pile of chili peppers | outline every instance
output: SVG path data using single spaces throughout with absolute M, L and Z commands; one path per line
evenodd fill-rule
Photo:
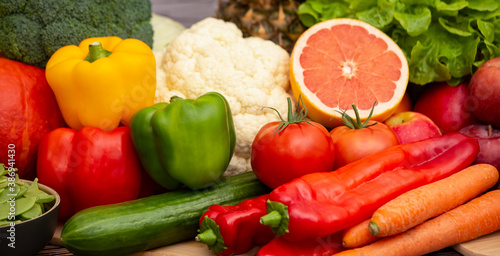
M 449 176 L 469 166 L 477 156 L 479 149 L 476 139 L 457 133 L 452 133 L 422 141 L 398 145 L 347 165 L 332 172 L 308 174 L 276 188 L 270 194 L 245 201 L 236 206 L 211 206 L 200 220 L 200 234 L 196 240 L 206 243 L 216 254 L 227 256 L 246 252 L 256 245 L 264 245 L 259 249 L 258 256 L 289 255 L 317 256 L 330 255 L 343 249 L 341 245 L 341 231 L 370 217 L 376 209 L 404 192 Z

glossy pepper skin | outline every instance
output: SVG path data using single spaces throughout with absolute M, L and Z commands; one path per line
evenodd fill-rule
M 349 164 L 329 173 L 319 173 L 309 174 L 277 188 L 270 193 L 268 204 L 268 215 L 262 217 L 261 221 L 271 226 L 276 234 L 290 241 L 298 241 L 332 234 L 369 218 L 375 210 L 390 200 L 403 193 L 420 186 L 439 180 L 459 171 L 471 164 L 477 156 L 479 148 L 476 140 L 467 136 L 457 133 L 452 133 L 446 135 L 417 142 L 398 145 Z
M 228 256 L 246 253 L 253 247 L 257 245 L 263 245 L 272 240 L 275 236 L 269 227 L 265 226 L 260 223 L 260 218 L 266 214 L 266 206 L 267 194 L 261 196 L 243 201 L 235 206 L 229 206 L 213 205 L 201 216 L 199 234 L 196 238 L 196 241 L 207 244 L 210 249 L 219 255 L 224 256 Z
M 174 189 L 183 184 L 192 189 L 201 189 L 214 184 L 219 180 L 227 168 L 234 152 L 236 137 L 231 111 L 228 103 L 224 96 L 215 92 L 209 92 L 195 99 L 183 99 L 179 97 L 172 97 L 169 103 L 159 103 L 147 108 L 142 109 L 133 116 L 130 123 L 132 139 L 144 167 L 153 179 L 166 188 Z
M 122 39 L 118 37 L 99 37 L 84 39 L 79 45 L 69 45 L 62 47 L 53 54 L 46 65 L 46 78 L 56 97 L 59 107 L 66 122 L 71 128 L 78 130 L 85 126 L 94 126 L 110 132 L 121 124 L 128 125 L 132 115 L 139 110 L 154 104 L 156 85 L 156 67 L 154 54 L 148 45 L 137 39 Z
M 272 240 L 268 243 L 259 249 L 257 256 L 281 256 L 285 255 L 304 256 L 330 256 L 336 253 L 343 251 L 344 249 L 342 246 L 342 236 L 340 232 L 338 232 L 327 236 L 319 238 L 312 238 L 297 242 L 292 242 L 282 238 L 283 237 L 277 237 Z
M 141 166 L 131 140 L 129 128 L 125 126 L 121 126 L 110 132 L 94 127 L 84 127 L 78 131 L 68 128 L 59 128 L 52 131 L 43 137 L 39 146 L 37 166 L 37 175 L 41 183 L 53 188 L 57 191 L 61 198 L 60 219 L 67 219 L 78 211 L 95 206 L 122 202 L 137 199 L 141 188 Z

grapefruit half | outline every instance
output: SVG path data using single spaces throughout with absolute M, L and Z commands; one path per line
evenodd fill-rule
M 398 45 L 386 34 L 369 24 L 355 19 L 341 18 L 317 23 L 305 31 L 296 42 L 291 55 L 291 64 L 290 76 L 292 91 L 296 100 L 300 94 L 308 113 L 309 118 L 329 128 L 333 128 L 342 124 L 340 111 L 347 110 L 347 114 L 354 118 L 353 103 L 359 109 L 360 118 L 364 121 L 369 115 L 372 107 L 376 101 L 371 120 L 383 122 L 394 112 L 405 94 L 409 75 L 407 59 Z

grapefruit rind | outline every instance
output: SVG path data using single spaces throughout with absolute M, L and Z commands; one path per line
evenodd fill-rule
M 321 22 L 316 24 L 305 31 L 299 38 L 296 43 L 291 55 L 290 70 L 290 76 L 292 91 L 296 101 L 300 94 L 308 113 L 308 118 L 321 124 L 328 128 L 333 128 L 342 124 L 341 119 L 341 114 L 337 111 L 344 111 L 338 105 L 334 107 L 330 107 L 325 104 L 318 98 L 316 94 L 310 91 L 305 84 L 303 71 L 304 71 L 300 62 L 300 57 L 307 45 L 308 39 L 322 29 L 330 29 L 334 26 L 343 25 L 360 26 L 368 31 L 369 35 L 374 35 L 378 38 L 381 38 L 388 46 L 387 50 L 395 53 L 401 61 L 401 66 L 399 79 L 395 81 L 396 88 L 392 97 L 389 101 L 382 102 L 378 102 L 373 112 L 371 120 L 382 122 L 390 116 L 396 109 L 404 96 L 408 82 L 409 74 L 408 62 L 401 48 L 388 36 L 383 32 L 369 24 L 358 20 L 346 18 L 340 18 Z M 369 116 L 371 109 L 358 109 L 360 117 L 364 121 Z M 354 112 L 350 106 L 346 113 L 354 118 Z M 374 102 L 366 102 L 363 104 L 372 106 Z

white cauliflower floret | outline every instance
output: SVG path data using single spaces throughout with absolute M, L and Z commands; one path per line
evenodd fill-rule
M 287 107 L 287 98 L 292 97 L 289 91 L 289 54 L 279 46 L 270 41 L 255 37 L 243 38 L 242 33 L 234 24 L 213 18 L 206 18 L 184 31 L 161 52 L 157 54 L 158 61 L 156 102 L 168 102 L 171 96 L 175 95 L 186 98 L 196 98 L 209 91 L 216 91 L 225 96 L 230 105 L 233 116 L 237 141 L 234 155 L 225 174 L 228 176 L 251 171 L 250 158 L 253 139 L 262 126 L 269 122 L 279 121 L 278 115 L 268 107 L 276 108 L 286 119 Z

